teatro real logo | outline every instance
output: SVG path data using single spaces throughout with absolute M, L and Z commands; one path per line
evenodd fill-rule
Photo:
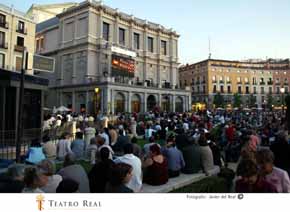
M 40 194 L 40 196 L 39 194 L 36 198 L 36 201 L 38 205 L 38 210 L 40 211 L 44 210 L 43 206 L 44 202 L 44 196 Z

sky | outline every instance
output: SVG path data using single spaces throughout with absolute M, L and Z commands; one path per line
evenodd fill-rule
M 198 62 L 207 59 L 209 54 L 209 44 L 210 42 L 212 58 L 216 59 L 235 60 L 277 58 L 290 58 L 290 0 L 181 0 L 177 1 L 159 0 L 104 0 L 103 3 L 113 8 L 117 8 L 121 11 L 149 21 L 154 22 L 175 30 L 182 36 L 179 39 L 179 60 L 182 64 Z M 1 4 L 12 5 L 17 9 L 26 12 L 32 4 L 45 4 L 67 2 L 74 1 L 58 0 L 1 0 Z

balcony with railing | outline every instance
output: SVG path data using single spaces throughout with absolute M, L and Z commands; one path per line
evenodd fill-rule
M 0 43 L 0 48 L 4 49 L 8 49 L 8 43 L 6 42 L 7 43 L 4 42 L 2 43 Z
M 16 32 L 26 35 L 27 35 L 27 28 L 21 28 L 17 27 Z
M 3 28 L 8 29 L 8 22 L 4 21 L 5 22 L 0 22 L 0 27 Z
M 288 86 L 290 84 L 288 82 L 284 82 L 284 86 Z
M 25 47 L 24 46 L 16 45 L 15 44 L 14 49 L 15 51 L 19 52 L 23 52 Z
M 220 84 L 224 84 L 224 81 L 222 80 L 219 81 Z
M 227 82 L 226 80 L 227 84 L 231 84 L 231 80 L 227 80 Z
M 273 85 L 273 81 L 268 81 L 267 84 L 269 85 Z
M 260 85 L 265 85 L 265 82 L 260 82 Z

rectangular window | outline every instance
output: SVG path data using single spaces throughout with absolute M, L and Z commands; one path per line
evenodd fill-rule
M 2 14 L 0 14 L 0 27 L 5 27 L 6 23 L 6 16 Z
M 154 52 L 154 47 L 153 38 L 152 37 L 148 37 L 148 51 L 152 53 Z
M 121 28 L 119 28 L 119 44 L 125 46 L 125 29 Z
M 44 38 L 41 38 L 40 41 L 40 49 L 44 49 Z
M 238 86 L 238 93 L 241 94 L 242 92 L 242 87 L 240 86 Z
M 22 57 L 16 57 L 16 63 L 15 67 L 17 71 L 20 71 L 22 67 Z
M 276 87 L 276 93 L 279 94 L 280 92 L 280 87 Z
M 215 84 L 213 88 L 213 93 L 216 93 L 217 88 Z
M 134 33 L 134 49 L 135 49 L 139 50 L 140 48 L 140 34 L 136 33 Z
M 5 42 L 5 33 L 4 32 L 0 32 L 0 46 L 4 46 Z
M 161 54 L 163 55 L 167 55 L 167 42 L 165 41 L 161 41 Z
M 103 39 L 107 41 L 109 41 L 110 27 L 110 25 L 108 23 L 104 22 L 103 23 Z
M 264 94 L 264 87 L 261 87 L 261 94 Z
M 246 94 L 249 94 L 249 88 L 250 87 L 246 86 Z
M 17 36 L 17 46 L 22 46 L 23 48 L 24 44 L 24 38 L 22 37 Z
M 224 93 L 224 86 L 220 86 L 220 92 L 223 93 Z
M 36 51 L 40 51 L 40 39 L 39 39 L 37 40 L 36 41 Z
M 254 89 L 254 94 L 258 93 L 257 92 L 257 88 L 256 87 L 252 88 Z
M 227 92 L 230 93 L 231 93 L 231 86 L 228 86 L 227 88 Z
M 24 33 L 25 31 L 25 23 L 23 21 L 19 21 L 18 24 L 18 28 L 17 32 Z
M 0 53 L 0 68 L 5 68 L 5 54 Z
M 269 87 L 269 94 L 272 94 L 272 87 Z

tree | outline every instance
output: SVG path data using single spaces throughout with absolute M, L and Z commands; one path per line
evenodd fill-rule
M 224 97 L 219 93 L 217 93 L 214 97 L 213 103 L 215 106 L 216 107 L 224 107 Z
M 256 98 L 252 93 L 249 97 L 249 107 L 256 107 Z
M 233 103 L 233 107 L 238 108 L 242 107 L 241 106 L 241 95 L 237 93 L 234 94 Z

